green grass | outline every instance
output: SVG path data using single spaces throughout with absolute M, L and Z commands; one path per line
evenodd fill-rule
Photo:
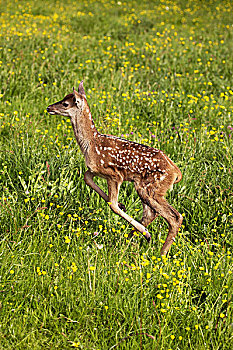
M 1 2 L 1 34 L 0 55 L 1 77 L 0 100 L 0 265 L 0 349 L 68 349 L 76 347 L 84 350 L 127 349 L 193 349 L 233 349 L 232 285 L 233 177 L 232 66 L 232 9 L 232 1 L 93 1 L 21 1 Z M 70 93 L 82 78 L 97 130 L 162 149 L 181 169 L 184 178 L 167 196 L 169 201 L 184 217 L 182 228 L 167 258 L 161 259 L 159 253 L 167 233 L 167 224 L 159 217 L 149 228 L 153 242 L 148 245 L 141 235 L 129 242 L 130 225 L 114 214 L 99 196 L 87 187 L 82 179 L 85 171 L 84 159 L 75 141 L 69 119 L 46 114 L 46 107 Z M 128 214 L 135 218 L 141 218 L 142 206 L 131 183 L 123 183 L 119 201 L 125 204 Z M 106 183 L 98 178 L 97 183 L 106 191 Z

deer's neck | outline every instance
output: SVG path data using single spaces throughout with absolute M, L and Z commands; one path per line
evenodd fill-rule
M 71 121 L 77 143 L 78 143 L 83 154 L 86 155 L 90 149 L 91 145 L 93 142 L 95 137 L 98 133 L 94 124 L 90 110 L 89 106 L 85 106 L 80 116 L 79 110 L 74 116 L 71 117 Z

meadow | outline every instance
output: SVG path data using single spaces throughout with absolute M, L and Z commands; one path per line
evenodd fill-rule
M 1 74 L 0 103 L 0 349 L 76 349 L 95 350 L 129 349 L 178 350 L 224 350 L 233 348 L 232 276 L 233 186 L 233 82 L 233 3 L 229 0 L 217 1 L 179 0 L 121 1 L 85 0 L 1 1 L 0 64 Z M 182 227 L 168 255 L 162 258 L 159 253 L 168 231 L 166 222 L 160 217 L 148 227 L 152 237 L 150 245 L 140 234 L 129 240 L 131 225 L 113 213 L 102 199 L 84 183 L 83 175 L 85 171 L 84 158 L 74 138 L 69 118 L 48 115 L 46 106 L 61 99 L 83 80 L 88 101 L 97 129 L 104 134 L 112 134 L 163 150 L 181 169 L 184 179 L 167 195 L 168 201 L 184 216 Z M 130 216 L 140 219 L 142 212 L 141 203 L 131 183 L 123 183 L 119 200 L 125 205 Z M 107 191 L 105 180 L 96 179 L 98 185 Z

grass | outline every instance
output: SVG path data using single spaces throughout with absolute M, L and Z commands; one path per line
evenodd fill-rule
M 94 1 L 7 1 L 1 4 L 1 32 L 0 63 L 1 67 L 0 116 L 0 277 L 1 308 L 0 349 L 63 349 L 78 348 L 87 350 L 108 349 L 204 349 L 219 350 L 232 348 L 232 232 L 233 228 L 232 177 L 232 97 L 233 93 L 232 80 L 232 4 L 229 0 L 219 1 Z M 153 238 L 149 246 L 140 235 L 130 242 L 127 236 L 131 229 L 130 225 L 110 211 L 108 206 L 82 181 L 85 168 L 83 157 L 75 141 L 69 119 L 46 114 L 46 107 L 70 93 L 82 78 L 94 120 L 98 130 L 162 149 L 182 169 L 183 179 L 168 195 L 168 200 L 185 218 L 176 241 L 167 257 L 162 259 L 159 254 L 167 233 L 167 224 L 159 217 L 149 228 Z M 131 183 L 124 183 L 118 200 L 126 205 L 128 214 L 139 219 L 143 210 Z M 97 183 L 106 191 L 106 183 L 98 178 Z

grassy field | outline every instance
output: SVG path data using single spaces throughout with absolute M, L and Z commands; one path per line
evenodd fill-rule
M 233 71 L 233 5 L 230 0 L 216 1 L 179 0 L 121 1 L 94 0 L 88 1 L 23 0 L 1 2 L 1 33 L 0 56 L 1 76 L 0 99 L 0 250 L 0 349 L 67 349 L 78 348 L 88 350 L 123 349 L 184 350 L 224 350 L 233 348 L 232 277 L 233 186 L 233 118 Z M 184 178 L 167 196 L 169 201 L 184 217 L 182 228 L 168 256 L 162 259 L 159 254 L 167 233 L 167 224 L 159 217 L 149 228 L 153 241 L 148 245 L 141 235 L 129 241 L 130 225 L 112 212 L 100 197 L 86 186 L 83 180 L 85 170 L 84 159 L 75 140 L 70 122 L 67 118 L 47 115 L 46 107 L 70 93 L 82 79 L 95 123 L 99 132 L 112 134 L 161 149 L 179 166 Z M 125 204 L 128 214 L 139 219 L 143 209 L 131 183 L 123 183 L 119 201 Z M 98 178 L 97 183 L 106 191 L 106 183 Z

